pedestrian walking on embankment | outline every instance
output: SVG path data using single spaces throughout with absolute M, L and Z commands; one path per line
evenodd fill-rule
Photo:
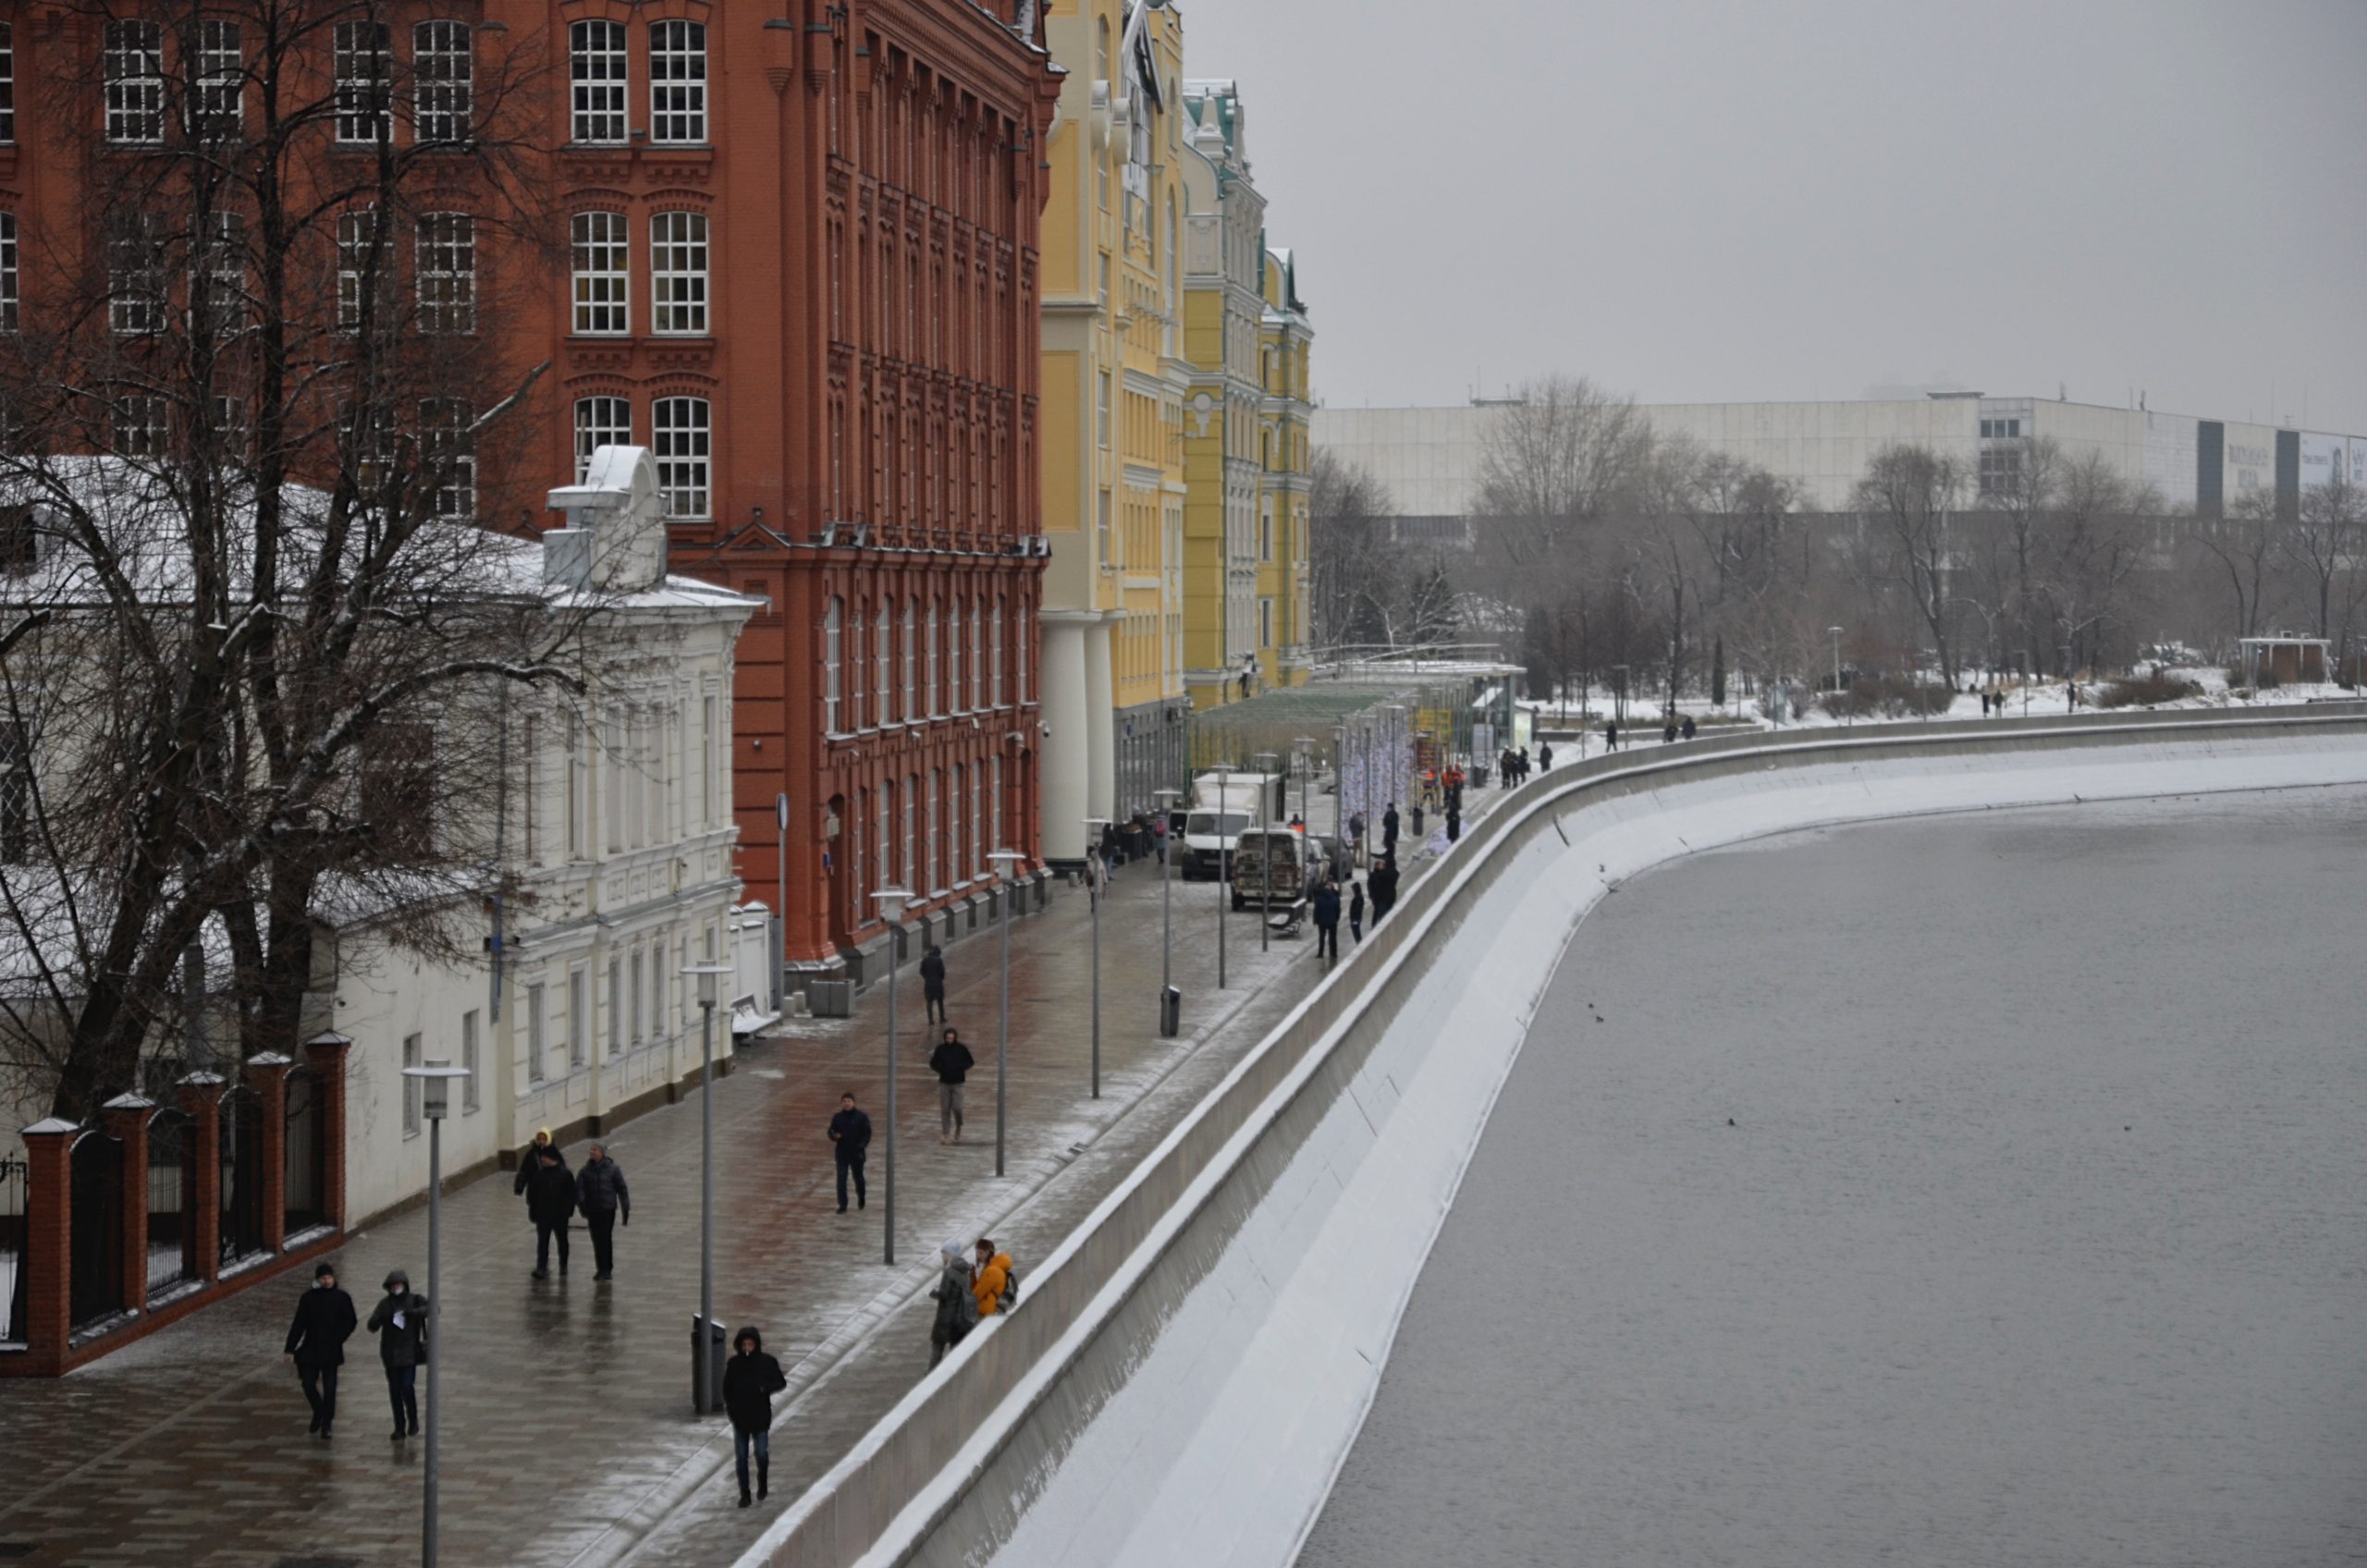
M 1382 819 L 1383 841 L 1382 848 L 1384 855 L 1392 851 L 1399 837 L 1400 820 L 1395 802 L 1392 801 L 1387 803 Z
M 541 1150 L 527 1188 L 529 1209 L 537 1230 L 537 1263 L 532 1278 L 538 1280 L 548 1278 L 551 1243 L 556 1238 L 560 1276 L 567 1274 L 570 1254 L 569 1222 L 576 1204 L 575 1182 L 557 1146 L 546 1145 Z
M 416 1370 L 429 1356 L 428 1321 L 431 1305 L 427 1298 L 412 1292 L 407 1272 L 397 1268 L 386 1277 L 383 1294 L 367 1323 L 370 1331 L 379 1336 L 379 1351 L 394 1420 L 391 1439 L 399 1440 L 420 1430 L 416 1388 Z
M 865 1207 L 867 1196 L 865 1175 L 865 1163 L 873 1128 L 867 1114 L 858 1109 L 855 1096 L 849 1092 L 841 1096 L 840 1106 L 828 1125 L 828 1137 L 833 1146 L 837 1176 L 838 1213 L 846 1213 L 849 1179 L 852 1173 L 858 1208 Z
M 940 948 L 931 942 L 926 948 L 919 967 L 925 995 L 925 1021 L 941 1023 L 946 1021 L 945 985 L 945 965 Z
M 585 1218 L 595 1256 L 595 1280 L 608 1280 L 613 1275 L 613 1230 L 619 1219 L 630 1227 L 630 1194 L 622 1170 L 599 1141 L 591 1145 L 590 1157 L 576 1176 L 576 1204 Z
M 336 1413 L 338 1374 L 343 1361 L 343 1345 L 359 1325 L 358 1314 L 350 1294 L 337 1286 L 335 1267 L 325 1262 L 315 1268 L 313 1286 L 302 1293 L 285 1343 L 286 1361 L 296 1368 L 312 1414 L 308 1431 L 325 1440 L 331 1438 Z
M 1351 896 L 1347 916 L 1353 940 L 1360 944 L 1362 928 L 1366 912 L 1366 896 L 1364 885 L 1360 882 L 1351 881 Z
M 788 1386 L 778 1359 L 763 1352 L 759 1330 L 752 1326 L 740 1329 L 734 1339 L 734 1353 L 723 1369 L 723 1403 L 733 1430 L 739 1507 L 749 1508 L 754 1499 L 768 1494 L 769 1431 L 772 1422 L 771 1396 Z M 752 1449 L 755 1459 L 755 1487 L 753 1499 L 750 1485 L 750 1460 Z
M 1539 766 L 1540 772 L 1549 772 L 1552 765 L 1553 750 L 1549 741 L 1540 744 L 1539 754 Z
M 513 1194 L 528 1197 L 534 1174 L 539 1167 L 542 1151 L 555 1147 L 549 1129 L 546 1127 L 537 1130 L 531 1143 L 521 1154 L 513 1184 Z M 563 1165 L 563 1153 L 560 1157 Z
M 1605 725 L 1606 751 L 1615 752 L 1619 742 L 1619 732 L 1616 721 L 1611 721 Z
M 950 1026 L 944 1029 L 939 1044 L 933 1049 L 928 1065 L 938 1074 L 939 1084 L 940 1120 L 940 1143 L 960 1143 L 964 1119 L 964 1087 L 967 1072 L 975 1064 L 975 1058 L 960 1038 L 957 1030 Z
M 1341 916 L 1341 896 L 1336 883 L 1326 876 L 1312 900 L 1312 916 L 1318 934 L 1318 958 L 1336 962 L 1339 956 L 1337 931 Z
M 1396 900 L 1400 874 L 1392 855 L 1384 858 L 1382 864 L 1372 872 L 1368 879 L 1371 893 L 1372 921 L 1376 930 Z
M 958 1242 L 946 1241 L 940 1248 L 941 1279 L 930 1294 L 938 1305 L 932 1324 L 930 1367 L 937 1366 L 948 1348 L 960 1342 L 977 1320 L 977 1305 L 974 1292 L 974 1272 Z

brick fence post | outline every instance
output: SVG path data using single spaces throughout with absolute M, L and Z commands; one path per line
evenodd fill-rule
M 70 1331 L 70 1148 L 83 1128 L 59 1118 L 49 1118 L 22 1131 L 29 1164 L 26 1213 L 27 1321 L 22 1329 L 28 1354 L 41 1375 L 54 1375 L 62 1368 Z
M 194 1147 L 195 1250 L 198 1277 L 209 1284 L 220 1278 L 220 1102 L 227 1086 L 221 1075 L 205 1072 L 190 1073 L 178 1081 L 182 1109 L 191 1119 Z
M 321 1173 L 324 1215 L 330 1225 L 342 1231 L 346 1223 L 347 1054 L 352 1043 L 350 1037 L 330 1031 L 315 1036 L 304 1044 L 308 1062 L 316 1078 L 317 1108 L 323 1129 L 324 1168 Z
M 119 1140 L 122 1146 L 122 1307 L 135 1315 L 145 1307 L 148 1268 L 147 1225 L 148 1128 L 154 1108 L 153 1102 L 135 1093 L 125 1093 L 107 1101 L 101 1109 L 101 1124 L 108 1134 Z
M 263 1244 L 265 1253 L 276 1256 L 285 1249 L 286 1077 L 293 1060 L 277 1052 L 259 1052 L 245 1062 L 242 1076 L 260 1102 L 263 1141 L 262 1164 Z

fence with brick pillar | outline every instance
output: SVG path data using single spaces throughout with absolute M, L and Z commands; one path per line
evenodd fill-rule
M 62 1370 L 70 1329 L 69 1271 L 71 1207 L 70 1151 L 83 1128 L 54 1117 L 22 1131 L 29 1170 L 26 1222 L 26 1317 L 20 1331 L 25 1352 L 0 1358 L 0 1373 L 13 1368 L 34 1375 L 55 1375 Z
M 264 1253 L 275 1256 L 283 1250 L 286 1233 L 286 1106 L 287 1076 L 293 1060 L 276 1052 L 262 1052 L 249 1059 L 242 1069 L 243 1079 L 260 1103 L 260 1179 L 261 1245 Z
M 182 1109 L 192 1119 L 190 1133 L 194 1143 L 194 1194 L 196 1273 L 199 1279 L 209 1283 L 220 1278 L 220 1163 L 219 1103 L 227 1084 L 218 1074 L 199 1071 L 178 1080 Z
M 149 1268 L 147 1181 L 148 1157 L 148 1125 L 153 1103 L 136 1094 L 124 1094 L 107 1101 L 101 1109 L 101 1126 L 120 1144 L 121 1161 L 120 1289 L 116 1305 L 135 1315 L 145 1307 Z

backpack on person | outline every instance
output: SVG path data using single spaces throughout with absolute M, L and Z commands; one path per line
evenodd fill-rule
M 1021 1287 L 1021 1276 L 1015 1262 L 1007 1267 L 1004 1288 L 998 1301 L 998 1312 L 1007 1313 L 1018 1304 Z

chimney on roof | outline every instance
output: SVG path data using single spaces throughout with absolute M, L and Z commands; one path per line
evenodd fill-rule
M 545 582 L 556 586 L 608 593 L 630 593 L 656 587 L 666 576 L 668 549 L 664 501 L 657 486 L 655 461 L 646 447 L 606 445 L 594 451 L 581 484 L 549 491 L 547 506 L 567 515 L 568 526 L 544 533 Z

